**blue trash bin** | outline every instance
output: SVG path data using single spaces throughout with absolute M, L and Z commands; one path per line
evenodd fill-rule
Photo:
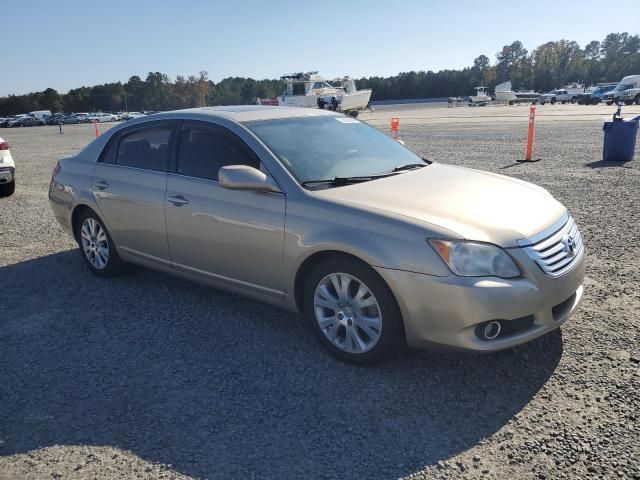
M 614 120 L 611 122 L 605 122 L 603 128 L 604 132 L 603 161 L 622 161 L 624 162 L 633 160 L 640 116 L 628 121 L 623 121 L 621 117 L 614 115 Z

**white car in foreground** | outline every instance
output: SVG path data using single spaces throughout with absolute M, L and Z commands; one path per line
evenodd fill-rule
M 15 165 L 10 152 L 8 143 L 1 138 L 0 139 L 0 197 L 7 197 L 13 194 L 15 189 Z

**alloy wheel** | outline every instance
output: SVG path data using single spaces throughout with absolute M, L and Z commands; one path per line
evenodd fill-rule
M 382 331 L 382 317 L 379 303 L 371 291 L 364 283 L 354 276 L 344 273 L 333 273 L 323 278 L 317 285 L 314 295 L 314 307 L 315 317 L 321 330 L 330 342 L 346 353 L 359 354 L 369 351 L 377 344 L 380 339 Z
M 84 219 L 81 228 L 81 238 L 82 248 L 85 255 L 90 264 L 96 269 L 101 270 L 107 266 L 109 259 L 109 246 L 107 237 L 105 231 L 98 221 L 93 218 L 89 217 Z

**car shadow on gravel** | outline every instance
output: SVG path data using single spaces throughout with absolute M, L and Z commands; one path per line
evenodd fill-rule
M 5 456 L 53 445 L 84 445 L 109 446 L 129 450 L 147 461 L 169 464 L 176 470 L 198 478 L 396 478 L 464 451 L 498 430 L 529 402 L 552 374 L 562 354 L 562 338 L 559 331 L 515 349 L 487 356 L 452 352 L 413 352 L 383 366 L 364 368 L 343 364 L 326 355 L 297 316 L 256 302 L 140 268 L 118 279 L 100 279 L 88 274 L 76 251 L 68 251 L 0 268 L 0 289 L 5 299 L 0 325 L 1 364 L 0 373 L 0 455 Z

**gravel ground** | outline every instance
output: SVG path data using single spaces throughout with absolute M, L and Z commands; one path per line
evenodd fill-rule
M 453 121 L 401 126 L 406 144 L 429 159 L 502 173 L 545 186 L 572 211 L 585 237 L 588 259 L 584 304 L 561 330 L 509 351 L 486 355 L 441 351 L 411 352 L 386 365 L 366 369 L 339 363 L 324 353 L 297 316 L 256 302 L 140 268 L 113 281 L 96 278 L 85 269 L 72 242 L 55 223 L 48 206 L 47 184 L 57 157 L 80 150 L 92 137 L 92 126 L 67 126 L 63 136 L 53 127 L 0 131 L 11 145 L 19 174 L 16 195 L 0 202 L 0 479 L 74 478 L 272 478 L 276 479 L 511 478 L 640 478 L 640 248 L 639 243 L 640 161 L 612 165 L 601 163 L 602 121 L 597 115 L 577 119 L 538 122 L 535 151 L 540 163 L 515 164 L 522 156 L 527 122 L 486 118 L 480 123 Z

